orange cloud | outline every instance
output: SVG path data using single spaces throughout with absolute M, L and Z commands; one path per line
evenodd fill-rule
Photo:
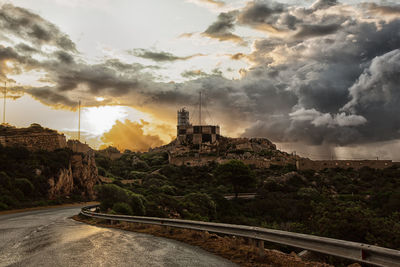
M 149 128 L 150 123 L 142 120 L 139 122 L 133 122 L 129 120 L 125 120 L 125 123 L 117 120 L 109 132 L 104 133 L 100 140 L 105 144 L 99 148 L 103 148 L 111 145 L 117 148 L 122 151 L 128 149 L 134 151 L 146 151 L 150 148 L 152 148 L 163 145 L 165 143 L 157 132 L 158 131 L 162 131 L 167 129 L 166 126 L 158 125 L 150 128 L 155 130 L 155 132 L 151 132 L 145 128 Z

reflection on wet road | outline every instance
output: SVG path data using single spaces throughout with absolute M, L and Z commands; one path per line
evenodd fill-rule
M 74 207 L 27 212 L 0 216 L 0 266 L 142 266 L 230 266 L 237 266 L 227 260 L 211 254 L 199 248 L 176 241 L 139 233 L 128 232 L 115 229 L 106 229 L 87 225 L 68 218 L 79 213 L 79 208 Z

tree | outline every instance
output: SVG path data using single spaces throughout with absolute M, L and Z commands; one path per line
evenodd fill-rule
M 191 193 L 186 195 L 185 195 L 182 201 L 182 206 L 189 212 L 185 214 L 191 219 L 201 220 L 208 221 L 215 218 L 216 214 L 216 206 L 214 202 L 209 195 L 202 193 Z
M 225 163 L 218 166 L 216 171 L 218 178 L 225 182 L 232 184 L 236 199 L 237 198 L 239 191 L 253 187 L 255 184 L 255 177 L 248 165 L 246 165 L 241 161 L 236 160 L 232 160 L 226 163 Z

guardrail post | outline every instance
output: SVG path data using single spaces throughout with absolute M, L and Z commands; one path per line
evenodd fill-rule
M 264 241 L 262 240 L 258 240 L 259 254 L 261 256 L 265 256 Z

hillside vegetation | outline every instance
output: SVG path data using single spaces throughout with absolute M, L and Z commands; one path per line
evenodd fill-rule
M 38 151 L 32 152 L 23 147 L 4 147 L 0 145 L 0 211 L 4 210 L 47 205 L 51 205 L 83 200 L 88 200 L 82 197 L 83 188 L 74 187 L 71 192 L 64 192 L 54 196 L 50 200 L 49 191 L 51 187 L 49 183 L 49 179 L 58 180 L 61 170 L 67 170 L 70 168 L 71 158 L 74 153 L 69 148 L 55 150 L 51 152 L 47 151 Z
M 372 244 L 400 250 L 400 169 L 396 166 L 381 171 L 365 168 L 358 171 L 337 169 L 326 170 L 318 172 L 310 171 L 296 171 L 294 166 L 273 166 L 269 169 L 255 169 L 235 160 L 222 165 L 212 164 L 200 167 L 174 166 L 168 164 L 168 157 L 166 153 L 136 153 L 126 150 L 119 159 L 111 160 L 99 152 L 96 156 L 96 160 L 100 175 L 108 178 L 113 183 L 100 185 L 96 187 L 103 211 L 122 214 L 177 218 L 241 224 L 265 227 L 317 235 Z M 257 198 L 248 200 L 242 199 L 225 200 L 224 195 L 239 192 L 257 192 Z

